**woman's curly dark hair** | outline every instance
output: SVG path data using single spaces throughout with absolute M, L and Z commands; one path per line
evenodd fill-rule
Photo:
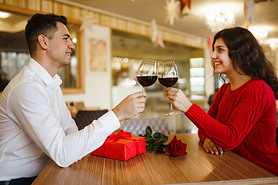
M 222 38 L 226 45 L 229 51 L 229 56 L 232 60 L 234 69 L 237 70 L 238 68 L 238 72 L 249 76 L 253 78 L 258 78 L 264 80 L 272 89 L 277 100 L 278 98 L 278 79 L 274 71 L 272 64 L 267 60 L 265 56 L 262 48 L 259 44 L 256 39 L 250 31 L 244 28 L 239 27 L 230 28 L 224 29 L 220 31 L 215 35 L 212 46 L 214 48 L 215 43 L 218 38 Z

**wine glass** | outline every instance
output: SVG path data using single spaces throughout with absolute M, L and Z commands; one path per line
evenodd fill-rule
M 144 91 L 144 88 L 153 85 L 156 81 L 158 76 L 157 75 L 157 62 L 152 60 L 144 59 L 141 63 L 138 69 L 137 74 L 137 80 L 142 86 L 142 91 Z
M 156 82 L 157 78 L 157 62 L 152 60 L 144 59 L 141 63 L 138 69 L 137 74 L 137 80 L 142 86 L 142 92 L 144 92 L 144 88 L 152 85 Z M 142 114 L 141 112 L 141 116 L 145 116 Z
M 163 62 L 159 63 L 158 70 L 158 80 L 160 84 L 168 88 L 174 86 L 178 80 L 178 72 L 177 67 L 174 61 L 169 61 L 167 62 Z M 174 113 L 173 110 L 172 104 L 170 104 L 171 111 L 168 113 L 164 115 L 167 116 L 177 115 L 179 113 Z

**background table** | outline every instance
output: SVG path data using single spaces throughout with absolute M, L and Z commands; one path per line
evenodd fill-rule
M 178 140 L 182 140 L 182 142 L 187 143 L 187 155 L 176 157 L 171 157 L 166 154 L 160 154 L 153 152 L 148 152 L 127 161 L 123 161 L 88 155 L 78 162 L 67 168 L 59 168 L 52 160 L 40 174 L 33 184 L 64 185 L 75 184 L 73 185 L 84 184 L 107 185 L 117 184 L 118 185 L 136 184 L 140 185 L 155 184 L 168 184 L 196 182 L 203 184 L 221 184 L 226 183 L 235 184 L 235 182 L 246 184 L 278 184 L 278 177 L 245 159 L 230 151 L 226 151 L 223 155 L 213 155 L 205 152 L 199 142 L 199 137 L 195 134 L 176 134 Z M 175 135 L 169 135 L 169 142 L 173 137 Z

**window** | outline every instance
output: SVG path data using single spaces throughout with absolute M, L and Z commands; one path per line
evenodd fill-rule
M 25 35 L 24 31 L 27 21 L 30 17 L 30 15 L 25 15 L 14 13 L 8 12 L 9 16 L 6 18 L 0 18 L 0 77 L 0 91 L 4 91 L 3 90 L 11 79 L 21 70 L 23 66 L 27 64 L 30 58 L 28 47 L 25 39 Z M 72 55 L 71 64 L 60 69 L 58 74 L 63 81 L 61 87 L 65 93 L 78 93 L 83 92 L 84 87 L 82 87 L 81 79 L 81 73 L 80 48 L 79 31 L 79 24 L 72 24 L 68 19 L 68 29 L 71 35 L 76 48 Z
M 204 88 L 205 84 L 204 71 L 204 59 L 202 58 L 192 58 L 188 61 L 190 61 L 190 94 L 192 99 L 200 99 L 204 98 Z

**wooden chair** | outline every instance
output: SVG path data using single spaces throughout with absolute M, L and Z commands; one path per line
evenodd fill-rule
M 103 115 L 109 111 L 105 109 L 106 110 L 78 110 L 78 111 L 74 119 L 79 130 L 81 130 L 88 125 L 92 123 L 93 120 L 96 120 Z
M 77 113 L 80 108 L 84 108 L 85 107 L 84 102 L 77 102 L 69 101 L 71 102 L 66 102 L 67 107 L 69 110 L 73 119 L 74 119 Z

